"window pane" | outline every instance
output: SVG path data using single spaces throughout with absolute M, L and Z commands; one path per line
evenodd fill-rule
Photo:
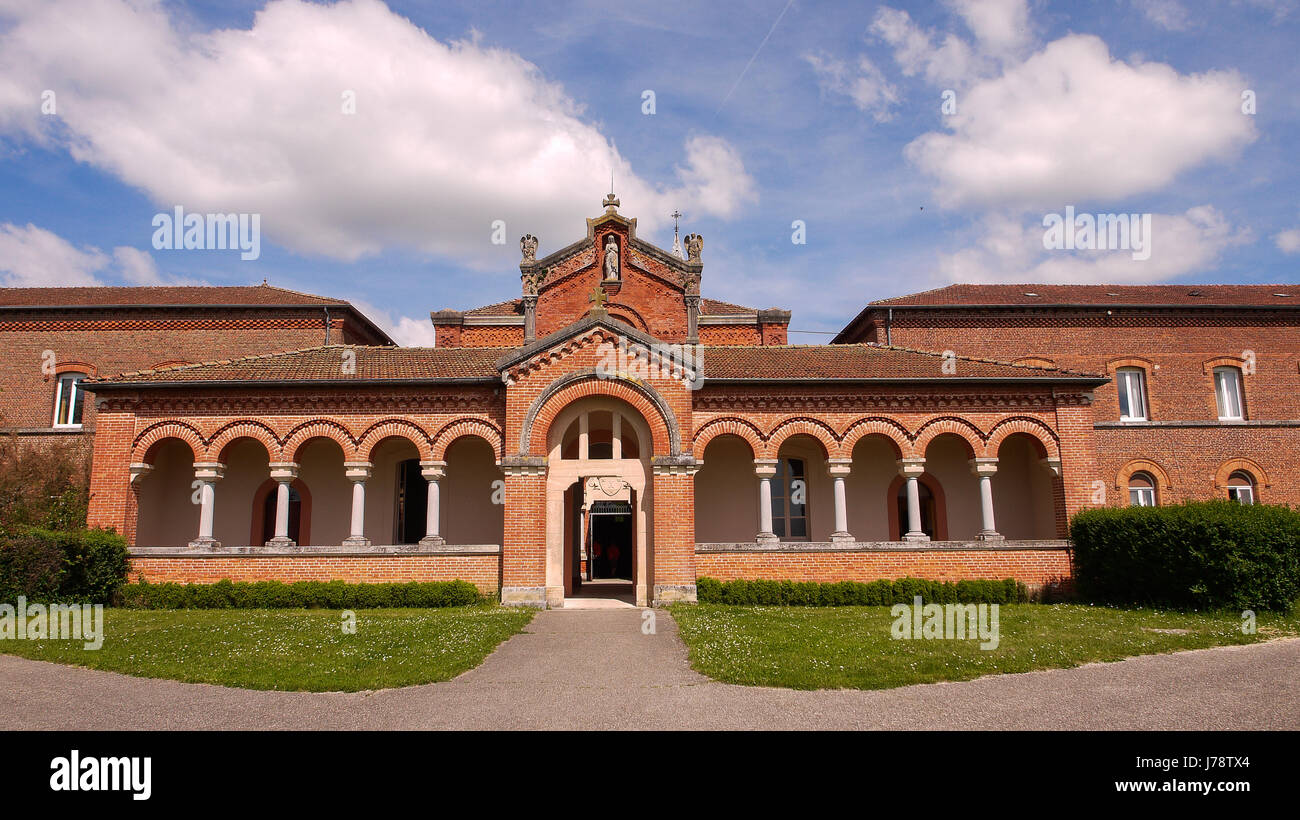
M 60 378 L 58 389 L 58 400 L 55 423 L 59 425 L 78 424 L 82 423 L 81 394 L 79 383 L 83 376 L 78 375 L 66 375 Z
M 1131 413 L 1129 399 L 1129 374 L 1122 371 L 1118 373 L 1117 385 L 1120 409 L 1121 413 L 1121 418 L 1127 418 L 1131 417 Z
M 73 381 L 70 386 L 72 393 L 72 424 L 82 424 L 82 416 L 83 398 L 79 383 L 80 379 Z
M 774 534 L 780 538 L 784 538 L 786 533 L 784 519 L 774 518 L 772 523 Z
M 1235 419 L 1242 417 L 1240 398 L 1240 385 L 1238 372 L 1234 369 L 1224 368 L 1215 371 L 1216 392 L 1218 400 L 1219 414 L 1220 418 Z
M 803 538 L 807 537 L 807 521 L 803 518 L 795 518 L 790 521 L 791 537 Z

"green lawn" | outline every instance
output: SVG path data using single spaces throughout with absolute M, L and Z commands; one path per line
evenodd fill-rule
M 502 641 L 520 631 L 532 619 L 532 611 L 487 606 L 436 609 L 356 609 L 356 634 L 344 634 L 340 610 L 104 610 L 104 643 L 100 650 L 86 651 L 80 641 L 0 641 L 0 653 L 143 676 L 257 689 L 300 691 L 355 691 L 397 687 L 447 680 L 480 664 Z
M 966 680 L 992 674 L 1070 667 L 1094 661 L 1113 661 L 1132 656 L 1243 643 L 1300 635 L 1300 612 L 1287 615 L 1259 614 L 1257 635 L 1242 634 L 1240 613 L 1176 613 L 1148 610 L 1128 610 L 1082 605 L 1007 604 L 1000 607 L 998 648 L 981 651 L 978 640 L 892 640 L 889 607 L 806 608 L 802 607 L 746 607 L 703 604 L 673 606 L 672 610 L 695 669 L 712 678 L 729 683 L 809 689 L 832 688 L 880 689 L 927 682 Z M 1152 630 L 1183 630 L 1187 633 Z

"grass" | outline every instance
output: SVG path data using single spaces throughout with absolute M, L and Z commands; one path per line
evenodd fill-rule
M 486 605 L 440 609 L 356 609 L 356 634 L 344 634 L 340 610 L 105 610 L 103 648 L 87 652 L 80 641 L 43 641 L 9 640 L 0 642 L 0 651 L 28 658 L 118 672 L 130 675 L 266 690 L 307 691 L 360 691 L 444 681 L 478 665 L 504 640 L 522 630 L 532 618 L 533 612 Z
M 749 607 L 701 604 L 672 607 L 694 669 L 716 680 L 735 684 L 811 689 L 833 688 L 880 689 L 928 682 L 968 680 L 986 675 L 1071 667 L 1090 662 L 1114 661 L 1133 656 L 1253 642 L 1300 635 L 1300 614 L 1258 614 L 1256 634 L 1242 634 L 1240 612 L 1186 613 L 1076 605 L 1021 604 L 1000 606 L 998 648 L 981 651 L 978 640 L 892 640 L 890 607 L 805 608 L 801 607 Z

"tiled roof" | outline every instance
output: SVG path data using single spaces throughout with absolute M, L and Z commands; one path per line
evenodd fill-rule
M 1045 305 L 1230 305 L 1244 306 L 1273 305 L 1300 305 L 1300 285 L 1067 285 L 1031 284 L 955 284 L 938 289 L 870 302 L 870 306 L 926 306 L 995 305 L 1018 306 Z
M 465 311 L 465 316 L 509 316 L 522 315 L 522 299 L 513 299 Z
M 119 384 L 143 384 L 248 381 L 384 381 L 466 379 L 495 380 L 499 375 L 493 363 L 507 351 L 501 348 L 409 348 L 350 345 L 332 345 L 280 353 L 245 357 L 237 359 L 130 372 L 116 376 L 85 380 L 88 386 Z M 346 352 L 354 354 L 356 358 L 350 362 Z
M 754 346 L 706 346 L 703 358 L 704 379 L 769 379 L 773 380 L 806 379 L 955 379 L 959 378 L 1014 379 L 1096 379 L 1103 382 L 1107 377 L 1070 370 L 1022 365 L 958 356 L 954 373 L 948 374 L 943 371 L 944 354 L 873 344 L 836 344 L 830 345 Z
M 0 288 L 0 306 L 33 307 L 184 305 L 348 305 L 346 301 L 293 291 L 268 285 L 253 286 L 222 286 L 82 287 Z
M 705 298 L 701 300 L 701 313 L 705 315 L 757 314 L 756 309 L 717 300 Z

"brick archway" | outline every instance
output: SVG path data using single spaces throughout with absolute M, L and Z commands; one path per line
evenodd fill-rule
M 545 452 L 550 427 L 556 416 L 567 406 L 578 399 L 593 396 L 604 396 L 619 399 L 630 405 L 640 413 L 650 428 L 654 455 L 681 455 L 681 436 L 676 417 L 671 408 L 661 394 L 648 384 L 619 379 L 600 378 L 594 367 L 571 373 L 555 381 L 533 400 L 523 422 L 519 443 L 521 455 L 539 455 Z

